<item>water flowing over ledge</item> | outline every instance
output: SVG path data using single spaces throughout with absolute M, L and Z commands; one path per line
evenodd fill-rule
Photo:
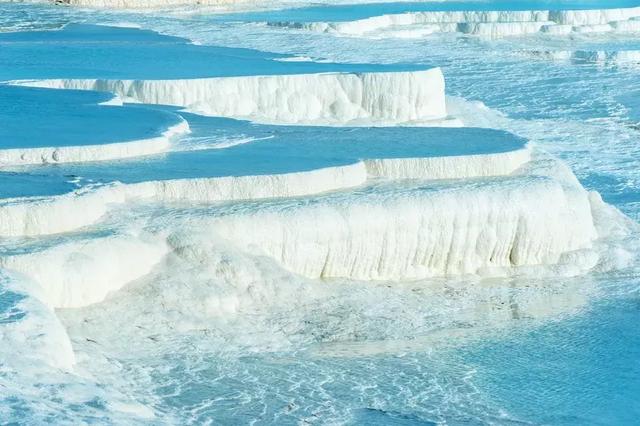
M 610 66 L 626 68 L 635 68 L 640 67 L 640 50 L 627 50 L 533 50 L 523 50 L 515 53 L 532 59 L 547 60 L 580 64 L 592 64 L 610 67 Z
M 439 11 L 417 12 L 376 16 L 352 21 L 340 22 L 267 22 L 273 26 L 300 29 L 346 36 L 383 38 L 387 37 L 418 38 L 434 33 L 450 32 L 496 38 L 511 36 L 518 36 L 535 33 L 546 33 L 550 35 L 564 35 L 574 33 L 625 32 L 640 32 L 640 7 L 627 8 L 580 10 L 542 10 L 520 11 Z
M 178 105 L 200 114 L 249 119 L 260 122 L 294 124 L 360 124 L 409 123 L 438 124 L 447 118 L 444 76 L 439 68 L 413 72 L 339 73 L 242 77 L 177 80 L 90 80 L 74 79 L 13 82 L 31 86 L 64 89 L 98 90 L 115 93 L 121 98 L 148 104 Z

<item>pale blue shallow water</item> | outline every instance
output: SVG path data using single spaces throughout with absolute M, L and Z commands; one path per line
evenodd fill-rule
M 638 376 L 640 372 L 640 341 L 635 325 L 640 318 L 637 296 L 627 296 L 598 303 L 582 315 L 565 323 L 547 325 L 511 340 L 503 339 L 493 344 L 482 343 L 463 352 L 462 358 L 475 364 L 480 385 L 489 389 L 496 398 L 505 402 L 505 408 L 537 423 L 548 424 L 634 424 L 640 416 L 640 409 L 635 397 L 638 391 Z
M 319 356 L 312 354 L 297 354 L 294 358 L 276 354 L 202 360 L 207 367 L 187 373 L 192 386 L 183 388 L 167 385 L 158 389 L 168 404 L 180 409 L 194 402 L 204 404 L 204 398 L 216 398 L 221 421 L 233 423 L 235 419 L 249 420 L 259 416 L 258 424 L 294 424 L 301 418 L 322 422 L 334 419 L 334 410 L 341 413 L 348 424 L 402 425 L 455 424 L 552 424 L 573 425 L 596 424 L 635 424 L 640 412 L 636 399 L 640 371 L 638 334 L 635 325 L 640 318 L 637 297 L 624 297 L 596 304 L 574 318 L 541 326 L 534 329 L 509 333 L 462 347 L 428 354 L 408 353 L 398 356 Z M 250 393 L 241 391 L 247 381 L 264 397 L 248 401 Z M 185 361 L 177 357 L 171 361 L 179 365 Z M 208 416 L 203 412 L 198 421 L 203 421 Z M 287 406 L 292 406 L 291 413 L 286 413 Z
M 163 326 L 148 336 L 102 306 L 59 311 L 76 349 L 92 358 L 80 362 L 93 368 L 90 379 L 56 371 L 34 372 L 26 363 L 16 372 L 12 358 L 0 358 L 0 423 L 201 424 L 211 420 L 217 424 L 363 424 L 372 425 L 487 424 L 632 425 L 640 416 L 640 332 L 640 275 L 637 264 L 618 271 L 570 278 L 496 280 L 486 286 L 472 280 L 462 291 L 455 281 L 443 284 L 449 290 L 433 294 L 416 282 L 401 286 L 336 282 L 327 297 L 263 302 L 265 307 L 240 317 L 210 318 L 201 330 L 181 332 Z M 421 69 L 431 64 L 444 66 L 449 94 L 480 101 L 511 119 L 506 123 L 491 115 L 492 124 L 531 139 L 568 162 L 586 187 L 601 192 L 605 199 L 636 219 L 640 218 L 639 150 L 640 105 L 636 99 L 639 69 L 530 60 L 513 53 L 529 49 L 636 49 L 637 38 L 593 38 L 557 41 L 534 37 L 530 40 L 483 42 L 445 38 L 413 41 L 339 40 L 326 35 L 306 36 L 250 26 L 228 27 L 233 36 L 224 41 L 225 18 L 153 18 L 145 15 L 98 15 L 99 19 L 137 21 L 148 27 L 202 37 L 212 31 L 211 40 L 228 47 L 189 47 L 181 40 L 135 30 L 69 26 L 75 37 L 99 37 L 107 47 L 64 45 L 68 32 L 1 35 L 0 40 L 16 46 L 0 49 L 0 65 L 21 61 L 20 67 L 0 67 L 0 79 L 76 76 L 80 77 L 179 78 L 224 75 L 334 70 Z M 475 129 L 357 129 L 258 125 L 229 119 L 206 118 L 159 107 L 127 106 L 122 110 L 90 106 L 108 97 L 96 92 L 61 92 L 0 86 L 0 143 L 42 145 L 37 135 L 48 131 L 57 144 L 79 144 L 90 128 L 98 143 L 155 134 L 182 115 L 195 132 L 183 143 L 192 149 L 129 161 L 28 167 L 0 173 L 1 198 L 65 193 L 78 187 L 75 178 L 106 182 L 290 171 L 346 163 L 382 152 L 396 156 L 467 153 L 519 147 L 523 140 L 499 131 Z M 433 5 L 403 4 L 305 9 L 246 16 L 250 19 L 341 20 Z M 26 295 L 0 282 L 0 325 L 22 321 L 31 314 L 20 305 Z M 267 62 L 269 47 L 283 55 L 304 53 L 337 61 L 372 64 L 359 66 Z M 0 250 L 38 250 L 62 240 L 91 239 L 92 232 L 0 244 Z M 116 409 L 113 401 L 123 394 L 154 408 L 157 417 L 150 421 Z M 68 23 L 70 11 L 36 7 L 24 20 Z M 179 282 L 159 299 L 170 305 L 190 284 Z M 211 149 L 212 144 L 246 137 L 258 140 L 226 149 Z M 135 54 L 122 61 L 121 36 L 134 44 Z M 233 57 L 219 66 L 202 60 L 202 53 Z M 123 303 L 120 308 L 142 309 L 136 315 L 165 324 L 139 305 Z M 32 125 L 28 108 L 41 108 L 44 126 Z M 390 136 L 411 143 L 394 152 L 384 141 Z M 527 8 L 534 2 L 498 3 L 476 6 Z M 60 47 L 30 44 L 35 39 L 52 40 L 61 36 Z M 177 217 L 193 214 L 196 209 L 181 208 L 172 213 Z M 357 152 L 340 150 L 355 139 Z M 435 143 L 425 146 L 418 142 L 427 134 Z M 29 9 L 4 5 L 17 15 Z M 454 146 L 443 143 L 454 135 L 460 138 Z M 127 126 L 111 126 L 114 119 L 126 120 Z M 78 318 L 103 325 L 85 326 Z M 60 119 L 68 126 L 50 129 Z M 437 6 L 463 8 L 458 2 Z M 82 22 L 93 19 L 78 12 Z M 26 346 L 12 349 L 19 356 Z

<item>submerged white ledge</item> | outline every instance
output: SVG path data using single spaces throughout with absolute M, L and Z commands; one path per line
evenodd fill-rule
M 55 313 L 44 289 L 39 287 L 39 283 L 21 274 L 11 273 L 0 268 L 0 286 L 4 290 L 19 296 L 16 301 L 8 297 L 8 305 L 3 306 L 4 313 L 14 311 L 19 317 L 22 312 L 27 313 L 18 321 L 6 321 L 2 323 L 0 353 L 3 360 L 3 368 L 6 360 L 10 360 L 16 357 L 16 346 L 21 348 L 19 358 L 34 365 L 43 364 L 65 371 L 71 371 L 76 361 L 72 345 L 66 330 Z M 5 257 L 0 257 L 1 262 Z M 57 281 L 54 286 L 58 285 Z
M 75 146 L 60 146 L 29 148 L 18 148 L 0 149 L 0 167 L 41 164 L 100 161 L 115 160 L 162 153 L 169 150 L 172 138 L 190 132 L 188 123 L 183 119 L 177 124 L 170 127 L 158 137 L 134 141 Z

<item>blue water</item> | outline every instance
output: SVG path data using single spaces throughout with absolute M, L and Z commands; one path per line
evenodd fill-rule
M 233 295 L 233 289 L 218 286 L 215 275 L 236 273 L 234 253 L 224 253 L 215 270 L 198 263 L 157 270 L 153 286 L 132 285 L 130 290 L 98 305 L 56 311 L 70 335 L 77 357 L 79 376 L 43 366 L 27 357 L 38 351 L 27 343 L 50 332 L 43 326 L 19 329 L 24 341 L 0 332 L 0 423 L 191 424 L 353 424 L 382 425 L 483 424 L 634 425 L 640 417 L 640 293 L 639 266 L 635 263 L 613 272 L 595 272 L 573 278 L 449 279 L 412 283 L 323 282 L 321 290 L 298 277 L 264 266 L 261 258 L 250 259 L 246 272 L 266 268 L 247 291 L 249 301 L 237 315 L 208 315 L 208 296 Z M 111 162 L 33 166 L 0 171 L 0 198 L 61 195 L 88 183 L 118 181 L 130 183 L 177 178 L 277 173 L 352 163 L 362 158 L 473 154 L 508 151 L 522 146 L 526 138 L 567 161 L 585 186 L 635 219 L 640 219 L 638 68 L 538 61 L 519 55 L 525 49 L 637 49 L 637 34 L 554 40 L 534 37 L 522 40 L 480 41 L 447 37 L 422 40 L 357 40 L 283 32 L 277 29 L 229 23 L 238 20 L 333 21 L 418 10 L 591 7 L 604 2 L 449 2 L 317 7 L 253 14 L 203 16 L 76 12 L 65 8 L 2 5 L 29 28 L 78 21 L 60 31 L 34 31 L 0 34 L 0 79 L 55 77 L 114 78 L 182 78 L 352 70 L 406 70 L 441 65 L 447 78 L 447 94 L 480 101 L 502 116 L 482 108 L 473 111 L 475 118 L 489 114 L 483 125 L 511 131 L 486 129 L 356 128 L 262 125 L 231 119 L 199 116 L 172 108 L 146 105 L 98 106 L 109 94 L 0 86 L 0 147 L 100 144 L 152 136 L 181 117 L 188 121 L 193 133 L 172 142 L 172 150 L 161 155 Z M 170 228 L 177 220 L 215 212 L 218 206 L 149 206 L 132 204 L 110 213 L 98 227 L 52 236 L 4 239 L 0 243 L 0 258 L 15 252 L 36 252 L 70 242 L 88 243 L 93 239 L 116 234 L 148 216 L 151 224 Z M 30 292 L 10 288 L 0 279 L 0 327 L 28 324 Z M 92 26 L 94 21 L 132 21 L 150 29 L 170 30 L 175 37 L 144 30 Z M 296 53 L 346 64 L 296 63 L 271 61 Z M 156 416 L 151 421 L 117 404 L 134 401 L 152 408 Z M 218 46 L 194 46 L 185 41 L 193 34 Z M 82 256 L 63 258 L 70 277 Z M 637 236 L 620 243 L 635 251 Z M 634 5 L 638 2 L 606 2 L 607 7 Z M 236 140 L 248 142 L 223 149 L 219 145 Z
M 181 119 L 175 115 L 157 110 L 99 105 L 112 99 L 112 94 L 100 92 L 61 90 L 0 85 L 0 149 L 97 145 L 145 139 L 160 136 L 166 129 L 179 123 Z
M 262 402 L 268 407 L 292 407 L 292 413 L 279 415 L 278 410 L 267 409 L 260 418 L 265 424 L 276 418 L 278 422 L 289 424 L 301 418 L 331 422 L 330 402 L 346 414 L 348 424 L 399 425 L 425 425 L 443 422 L 457 424 L 554 424 L 573 425 L 596 424 L 634 424 L 640 413 L 636 398 L 640 365 L 638 361 L 638 334 L 633 326 L 639 318 L 636 300 L 623 300 L 597 306 L 581 317 L 516 335 L 508 335 L 464 348 L 430 355 L 408 354 L 401 357 L 384 356 L 323 358 L 303 355 L 295 359 L 272 356 L 245 357 L 220 365 L 214 360 L 204 361 L 212 367 L 187 376 L 193 381 L 192 394 L 182 393 L 165 397 L 168 404 L 182 407 L 187 403 L 205 403 L 196 394 L 217 399 L 221 422 L 255 418 Z M 464 399 L 470 387 L 460 378 L 466 374 L 472 375 L 474 384 L 483 390 L 475 398 L 491 395 L 485 406 L 454 414 L 448 412 L 448 405 Z M 242 387 L 230 377 L 238 375 L 247 381 L 260 380 L 259 388 L 270 394 L 264 401 L 255 401 L 253 407 L 244 401 L 244 397 L 228 392 Z M 285 376 L 302 383 L 290 390 L 278 379 Z M 438 395 L 439 387 L 452 387 L 449 394 Z M 504 415 L 494 406 L 501 406 L 510 415 Z M 172 393 L 171 388 L 160 388 L 160 392 Z M 321 407 L 328 404 L 315 412 L 306 406 Z M 296 371 L 305 371 L 304 377 L 297 377 Z M 340 377 L 335 382 L 327 381 L 332 377 Z
M 352 72 L 414 70 L 420 68 L 410 64 L 399 64 L 387 66 L 368 64 L 332 64 L 308 62 L 286 63 L 272 60 L 286 56 L 261 52 L 256 50 L 194 45 L 183 39 L 131 28 L 113 28 L 92 25 L 70 24 L 58 31 L 43 31 L 0 33 L 0 64 L 7 64 L 0 68 L 0 80 L 60 78 L 180 79 L 185 78 L 291 74 L 348 71 Z
M 31 117 L 21 109 L 15 110 L 16 116 L 8 117 L 7 122 L 16 123 L 6 129 L 7 135 L 21 135 L 21 145 L 8 138 L 9 144 L 0 143 L 0 148 L 47 146 L 83 145 L 89 142 L 97 144 L 119 142 L 137 130 L 135 124 L 148 126 L 154 114 L 174 125 L 180 116 L 190 125 L 191 133 L 186 140 L 175 142 L 172 152 L 126 160 L 63 164 L 44 166 L 12 167 L 10 172 L 0 172 L 0 197 L 11 197 L 19 195 L 40 196 L 65 193 L 78 188 L 68 182 L 74 178 L 82 178 L 84 183 L 107 183 L 111 182 L 136 183 L 152 180 L 187 179 L 193 178 L 280 174 L 353 164 L 360 160 L 386 158 L 408 158 L 471 155 L 512 151 L 524 147 L 526 140 L 503 131 L 478 128 L 348 128 L 301 126 L 271 126 L 224 118 L 205 117 L 156 106 L 101 107 L 110 111 L 114 111 L 131 121 L 119 121 L 117 128 L 111 125 L 119 116 L 97 115 L 98 126 L 85 116 L 80 115 L 77 104 L 61 104 L 60 98 L 66 101 L 74 95 L 81 95 L 83 101 L 103 99 L 104 93 L 11 87 L 14 96 L 24 99 L 27 105 L 28 94 L 38 94 L 41 100 L 51 102 L 67 113 L 70 106 L 82 126 L 56 128 L 57 123 L 70 117 L 54 115 Z M 221 149 L 215 146 L 235 141 L 246 142 Z M 47 137 L 48 134 L 54 134 L 63 139 Z M 26 125 L 29 120 L 36 125 L 30 127 Z
M 480 343 L 469 349 L 462 351 L 462 359 L 474 366 L 477 371 L 477 383 L 486 389 L 510 411 L 517 412 L 523 417 L 539 424 L 634 424 L 640 416 L 640 407 L 636 398 L 640 384 L 638 378 L 640 374 L 640 337 L 635 326 L 640 318 L 637 294 L 601 302 L 592 307 L 582 315 L 564 322 L 545 325 L 513 339 L 500 339 L 496 342 Z

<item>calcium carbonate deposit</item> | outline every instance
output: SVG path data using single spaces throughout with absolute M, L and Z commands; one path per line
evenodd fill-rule
M 640 339 L 637 304 L 640 279 L 640 88 L 640 2 L 628 0 L 348 1 L 241 1 L 72 0 L 0 3 L 0 424 L 205 424 L 414 425 L 437 424 L 634 424 L 640 414 Z

